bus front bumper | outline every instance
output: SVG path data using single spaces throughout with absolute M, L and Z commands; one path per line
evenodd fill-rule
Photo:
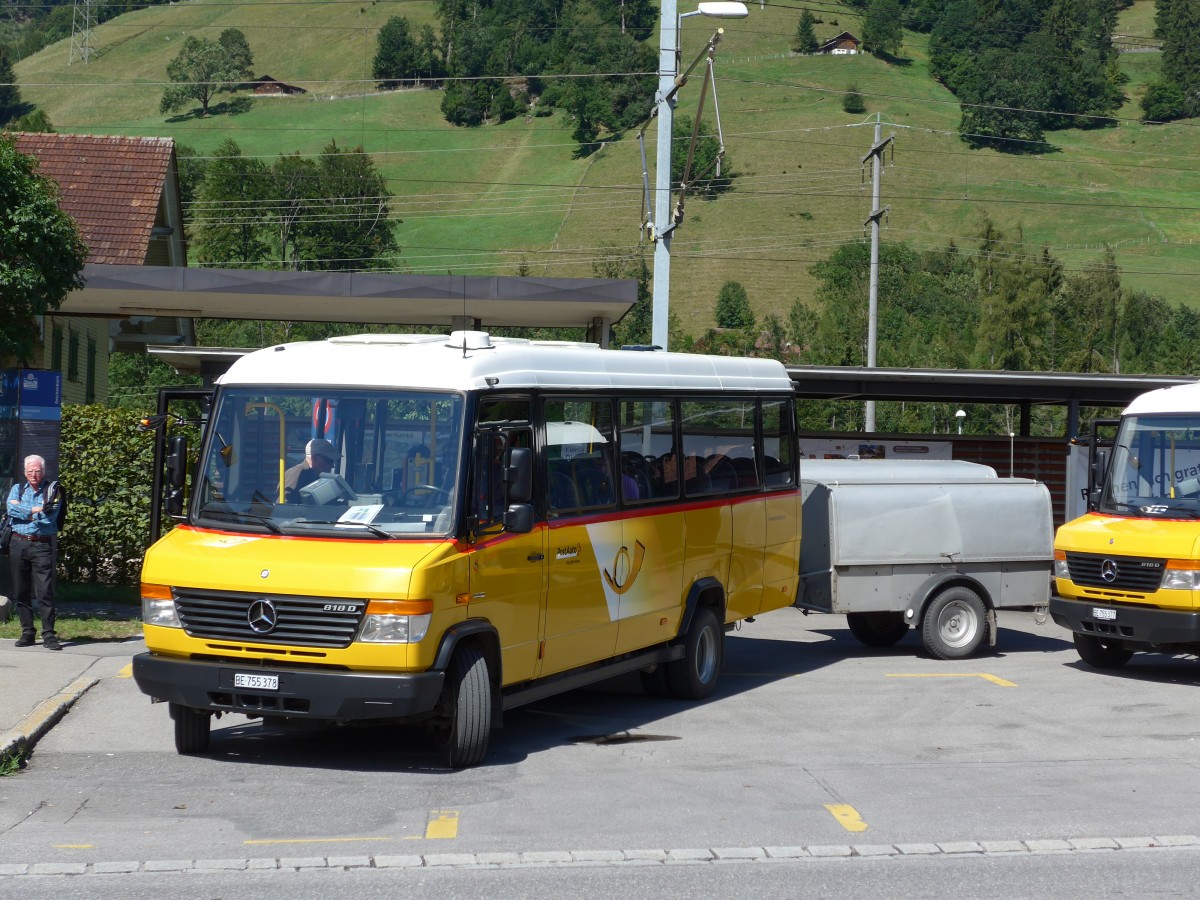
M 1074 632 L 1092 635 L 1107 640 L 1121 640 L 1131 644 L 1164 645 L 1200 644 L 1200 612 L 1142 607 L 1130 604 L 1104 604 L 1055 596 L 1050 599 L 1049 608 L 1051 616 L 1057 624 Z
M 141 691 L 155 699 L 193 708 L 258 716 L 279 716 L 343 722 L 421 717 L 433 710 L 441 693 L 444 677 L 442 672 L 391 674 L 361 673 L 346 671 L 327 672 L 311 669 L 268 668 L 225 662 L 188 660 L 143 653 L 133 658 L 133 677 Z M 242 686 L 236 681 L 258 686 Z

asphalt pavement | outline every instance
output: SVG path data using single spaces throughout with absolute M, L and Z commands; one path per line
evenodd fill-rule
M 13 639 L 0 640 L 0 761 L 7 759 L 15 752 L 25 757 L 36 743 L 71 709 L 72 705 L 100 680 L 118 674 L 132 663 L 132 657 L 146 648 L 141 638 L 118 641 L 63 641 L 63 651 L 50 651 L 41 645 L 40 633 L 34 646 L 17 648 Z M 59 605 L 59 617 L 68 612 L 97 611 L 103 604 L 71 603 Z

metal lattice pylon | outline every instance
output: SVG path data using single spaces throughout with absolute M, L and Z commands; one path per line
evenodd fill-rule
M 96 0 L 74 0 L 71 45 L 68 65 L 73 64 L 77 59 L 81 59 L 85 64 L 89 62 L 94 50 L 91 43 L 94 26 L 93 6 Z

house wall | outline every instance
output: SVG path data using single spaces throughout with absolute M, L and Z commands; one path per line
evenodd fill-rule
M 109 328 L 107 319 L 58 316 L 48 316 L 44 319 L 42 343 L 30 367 L 59 370 L 63 377 L 62 403 L 67 404 L 103 403 L 108 399 Z

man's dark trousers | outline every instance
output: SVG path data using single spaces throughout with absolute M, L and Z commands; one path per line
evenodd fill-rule
M 46 636 L 55 634 L 56 609 L 54 605 L 55 553 L 53 539 L 49 541 L 27 541 L 14 533 L 10 546 L 10 559 L 12 570 L 14 602 L 23 634 L 33 635 L 35 631 L 32 596 L 36 596 L 43 640 Z

